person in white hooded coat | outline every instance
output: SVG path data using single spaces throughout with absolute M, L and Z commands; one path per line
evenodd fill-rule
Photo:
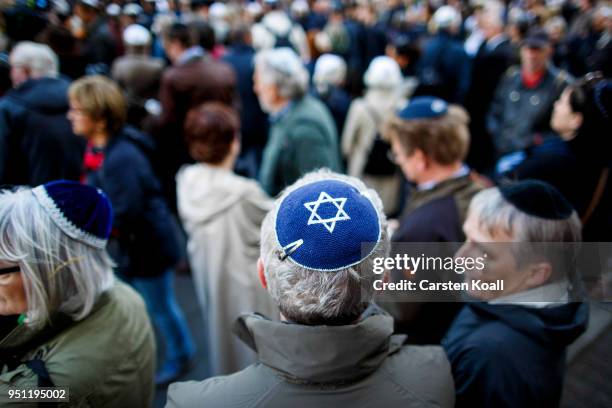
M 265 215 L 272 207 L 272 201 L 255 181 L 236 175 L 232 170 L 240 149 L 238 116 L 230 107 L 217 103 L 206 103 L 188 113 L 185 130 L 190 153 L 197 163 L 183 167 L 177 175 L 177 194 L 179 215 L 188 237 L 188 251 L 196 292 L 207 327 L 211 375 L 229 374 L 241 370 L 255 361 L 255 354 L 232 334 L 232 327 L 239 314 L 257 312 L 271 318 L 278 315 L 278 311 L 259 283 L 257 276 L 260 225 Z

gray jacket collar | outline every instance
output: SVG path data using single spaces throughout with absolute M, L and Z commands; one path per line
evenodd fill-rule
M 245 343 L 257 353 L 259 362 L 273 369 L 289 381 L 293 382 L 314 384 L 349 383 L 358 380 L 371 374 L 378 369 L 388 355 L 398 350 L 405 340 L 405 336 L 393 336 L 393 318 L 378 308 L 373 312 L 366 313 L 362 319 L 354 325 L 336 326 L 308 326 L 283 322 L 272 321 L 260 315 L 253 314 L 240 316 L 233 330 Z

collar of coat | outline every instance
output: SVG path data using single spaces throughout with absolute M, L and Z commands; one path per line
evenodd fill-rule
M 27 325 L 18 325 L 8 334 L 2 339 L 0 339 L 0 357 L 6 353 L 16 355 L 28 352 L 36 348 L 65 330 L 75 322 L 67 315 L 60 313 L 56 313 L 50 318 L 50 322 L 41 328 L 34 329 Z M 100 296 L 89 315 L 94 313 L 109 302 L 110 296 L 108 292 L 104 292 Z
M 404 335 L 393 336 L 393 318 L 373 304 L 360 320 L 353 325 L 333 326 L 309 326 L 284 322 L 272 321 L 260 315 L 255 314 L 243 315 L 237 319 L 234 329 L 235 333 L 251 348 L 257 353 L 259 362 L 271 368 L 288 381 L 296 383 L 315 384 L 338 384 L 354 382 L 371 374 L 379 368 L 387 356 L 399 350 L 405 339 Z

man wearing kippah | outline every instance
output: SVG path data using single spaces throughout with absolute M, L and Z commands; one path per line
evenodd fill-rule
M 468 285 L 468 295 L 478 301 L 468 303 L 459 314 L 442 343 L 451 362 L 456 386 L 457 407 L 553 407 L 559 405 L 562 389 L 566 347 L 585 331 L 588 317 L 587 305 L 578 301 L 575 265 L 575 243 L 581 241 L 581 224 L 575 211 L 563 196 L 553 186 L 540 181 L 527 180 L 485 190 L 476 195 L 470 205 L 464 228 L 467 240 L 455 257 L 486 257 L 484 270 L 469 270 L 465 272 L 465 281 Z M 501 288 L 492 291 L 483 284 L 502 282 Z
M 230 376 L 212 378 L 201 382 L 174 383 L 169 387 L 167 407 L 233 406 L 298 407 L 319 407 L 370 406 L 393 407 L 424 406 L 451 407 L 454 403 L 453 383 L 448 362 L 442 349 L 436 346 L 404 346 L 405 335 L 393 336 L 393 319 L 372 303 L 373 281 L 380 278 L 373 274 L 374 259 L 387 256 L 389 243 L 386 221 L 380 198 L 357 179 L 323 171 L 308 174 L 282 192 L 273 209 L 264 219 L 261 234 L 261 257 L 258 263 L 258 276 L 281 311 L 280 322 L 255 314 L 242 315 L 236 322 L 235 331 L 242 340 L 257 353 L 258 363 Z
M 472 179 L 470 170 L 463 162 L 467 154 L 470 141 L 470 136 L 467 124 L 469 119 L 465 111 L 457 105 L 451 105 L 439 98 L 420 96 L 413 99 L 386 122 L 385 134 L 391 143 L 395 161 L 411 184 L 410 194 L 401 214 L 399 226 L 392 236 L 392 242 L 411 243 L 412 249 L 418 243 L 464 242 L 464 236 L 461 228 L 471 199 L 482 187 Z M 424 300 L 436 300 L 415 302 L 413 298 L 383 304 L 394 316 L 397 330 L 409 335 L 412 343 L 429 344 L 438 344 L 461 307 L 459 303 L 441 302 L 439 297 L 426 299 L 423 293 L 411 292 L 403 295 L 414 295 Z M 392 275 L 392 280 L 397 281 L 404 279 L 404 274 Z M 424 251 L 431 252 L 430 246 Z M 426 275 L 416 275 L 417 279 Z M 439 278 L 446 279 L 443 273 Z M 426 279 L 432 279 L 431 273 Z

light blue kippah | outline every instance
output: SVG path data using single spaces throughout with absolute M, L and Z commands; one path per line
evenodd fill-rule
M 275 229 L 278 242 L 283 251 L 281 259 L 287 258 L 304 268 L 322 271 L 335 271 L 349 267 L 359 263 L 369 255 L 381 238 L 381 228 L 377 210 L 369 198 L 352 185 L 342 181 L 330 179 L 311 183 L 298 188 L 287 195 L 280 204 L 277 213 Z

